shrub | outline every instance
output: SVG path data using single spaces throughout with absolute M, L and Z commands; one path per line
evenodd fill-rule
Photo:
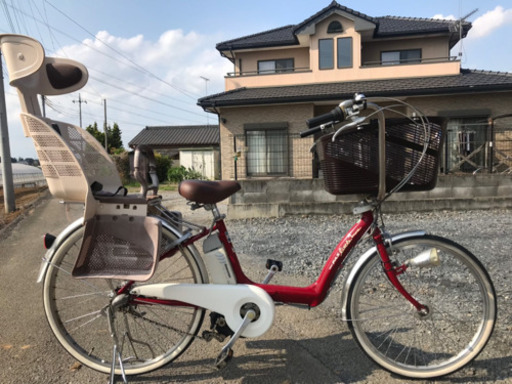
M 156 153 L 155 154 L 156 166 L 156 170 L 159 181 L 160 182 L 164 182 L 168 177 L 168 173 L 172 166 L 172 160 L 170 157 Z
M 178 183 L 184 180 L 200 179 L 199 180 L 205 179 L 201 173 L 192 168 L 186 168 L 183 166 L 178 167 L 172 167 L 168 169 L 167 177 L 168 181 L 174 183 Z
M 112 155 L 115 164 L 120 175 L 121 181 L 123 185 L 127 185 L 131 182 L 130 169 L 130 160 L 128 152 L 124 152 L 120 154 Z

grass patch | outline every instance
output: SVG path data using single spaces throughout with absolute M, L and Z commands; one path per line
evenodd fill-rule
M 159 191 L 177 191 L 178 185 L 177 183 L 164 182 L 164 183 L 159 184 Z M 140 184 L 136 182 L 132 182 L 129 184 L 125 185 L 125 186 L 128 190 L 129 193 L 136 193 L 140 192 Z

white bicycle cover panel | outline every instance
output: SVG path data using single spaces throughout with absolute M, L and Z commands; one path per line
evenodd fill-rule
M 222 314 L 225 318 L 228 325 L 235 332 L 241 324 L 243 319 L 240 313 L 241 309 L 244 304 L 251 303 L 255 304 L 259 307 L 260 313 L 259 318 L 251 323 L 242 334 L 243 337 L 257 337 L 262 335 L 269 329 L 273 322 L 275 310 L 274 302 L 268 294 L 261 288 L 251 285 L 238 284 L 234 285 L 214 284 L 169 284 L 164 283 L 160 284 L 150 284 L 136 287 L 131 292 L 132 294 L 171 300 L 175 300 L 194 305 Z

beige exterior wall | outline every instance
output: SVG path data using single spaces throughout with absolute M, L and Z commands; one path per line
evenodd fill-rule
M 244 52 L 236 52 L 235 69 L 237 76 L 226 76 L 225 81 L 225 90 L 227 91 L 243 87 L 257 87 L 288 86 L 301 84 L 322 83 L 337 81 L 349 81 L 372 80 L 457 75 L 460 71 L 460 61 L 448 61 L 450 52 L 447 37 L 438 37 L 369 41 L 363 41 L 360 33 L 356 31 L 354 21 L 336 14 L 334 14 L 316 25 L 314 34 L 307 38 L 302 37 L 301 41 L 310 47 L 283 47 L 264 50 L 263 49 Z M 334 39 L 334 57 L 337 57 L 336 44 L 337 38 L 351 37 L 353 50 L 352 54 L 353 62 L 352 68 L 346 68 L 338 69 L 335 62 L 334 69 L 319 70 L 319 39 Z M 418 48 L 422 50 L 422 56 L 423 60 L 434 59 L 445 59 L 441 61 L 416 64 L 408 64 L 364 67 L 364 63 L 380 61 L 380 55 L 382 51 L 392 51 Z M 257 75 L 258 61 L 263 60 L 284 59 L 293 57 L 297 71 L 293 73 L 265 74 Z M 334 20 L 341 21 L 343 32 L 335 34 L 327 33 L 328 26 Z M 242 65 L 242 76 L 239 69 L 240 58 Z M 310 68 L 306 72 L 303 68 Z
M 286 122 L 288 125 L 288 134 L 296 134 L 307 129 L 305 122 L 308 118 L 312 117 L 314 108 L 312 104 L 298 104 L 298 105 L 258 107 L 228 108 L 222 109 L 221 114 L 222 117 L 220 126 L 222 177 L 224 179 L 234 179 L 234 159 L 235 155 L 234 148 L 235 145 L 233 136 L 237 136 L 236 141 L 236 149 L 240 152 L 240 156 L 237 160 L 239 171 L 238 178 L 246 178 L 245 169 L 247 152 L 248 148 L 245 146 L 244 133 L 244 128 L 245 124 L 257 123 L 277 123 Z M 297 177 L 299 164 L 302 168 L 304 159 L 293 155 L 300 153 L 307 153 L 313 142 L 311 137 L 302 139 L 294 139 L 289 142 L 290 157 L 293 159 L 290 164 L 290 177 Z M 308 173 L 300 177 L 312 177 L 311 169 L 308 166 Z
M 448 42 L 446 38 L 440 37 L 436 38 L 390 40 L 382 40 L 363 43 L 362 53 L 363 57 L 362 62 L 363 65 L 368 62 L 376 62 L 381 60 L 381 52 L 414 49 L 421 49 L 422 53 L 422 59 L 427 59 L 449 58 L 450 52 Z
M 239 63 L 241 59 L 242 71 L 245 73 L 252 73 L 257 74 L 258 68 L 258 62 L 266 60 L 289 59 L 293 57 L 295 68 L 309 68 L 309 50 L 307 47 L 303 48 L 285 48 L 281 47 L 278 49 L 262 50 L 258 50 L 247 52 L 239 52 L 236 54 L 236 58 L 235 66 L 237 75 L 240 71 Z
M 375 67 L 314 71 L 303 73 L 287 73 L 271 75 L 232 77 L 225 77 L 225 87 L 227 91 L 242 87 L 260 87 L 287 86 L 303 84 L 320 83 L 326 83 L 338 81 L 349 81 L 372 80 L 423 77 L 447 76 L 460 74 L 460 64 L 458 61 L 441 63 L 417 64 Z
M 407 101 L 423 112 L 426 116 L 437 116 L 440 112 L 454 114 L 460 113 L 461 118 L 466 113 L 473 113 L 477 110 L 488 110 L 490 117 L 508 113 L 512 113 L 512 93 L 507 92 L 501 93 L 490 93 L 444 96 L 418 97 L 407 98 Z
M 363 33 L 364 37 L 358 32 L 354 21 L 339 14 L 334 14 L 314 26 L 309 26 L 306 32 L 298 37 L 302 47 L 284 47 L 243 52 L 236 52 L 235 67 L 241 58 L 242 68 L 236 68 L 237 76 L 228 76 L 225 80 L 225 90 L 229 91 L 241 87 L 272 87 L 308 84 L 423 77 L 432 77 L 455 76 L 460 74 L 460 61 L 450 61 L 450 54 L 448 36 L 372 40 L 368 25 L 357 24 L 357 28 L 366 29 Z M 246 179 L 246 163 L 248 150 L 244 134 L 244 124 L 287 122 L 289 134 L 298 133 L 306 129 L 305 120 L 314 116 L 332 109 L 337 101 L 332 100 L 332 105 L 321 104 L 316 106 L 312 103 L 306 104 L 221 108 L 221 134 L 222 178 L 227 179 L 235 178 L 235 146 L 237 153 L 237 178 Z M 426 116 L 441 116 L 466 117 L 479 111 L 479 117 L 494 116 L 512 112 L 512 92 L 438 96 L 410 97 L 405 100 L 423 112 Z M 313 142 L 312 138 L 300 139 L 291 137 L 288 143 L 290 153 L 289 176 L 294 178 L 311 177 L 313 173 L 311 156 L 304 156 Z M 380 66 L 365 64 L 371 62 L 381 62 L 381 52 L 403 50 L 408 49 L 421 49 L 423 63 Z M 297 72 L 257 75 L 258 61 L 265 60 L 287 59 L 293 58 Z M 319 70 L 319 40 L 325 38 L 333 39 L 335 64 L 333 69 Z M 337 68 L 337 38 L 352 38 L 352 56 L 353 64 L 351 68 Z M 343 31 L 336 34 L 327 34 L 328 25 L 334 20 L 341 21 Z M 412 113 L 404 108 L 403 113 Z
M 221 110 L 221 116 L 226 122 L 221 124 L 221 130 L 222 178 L 227 179 L 234 179 L 234 146 L 233 135 L 240 135 L 236 141 L 237 150 L 241 155 L 238 159 L 238 179 L 248 179 L 245 173 L 247 150 L 244 140 L 244 124 L 251 123 L 268 123 L 287 122 L 289 134 L 298 133 L 306 129 L 305 120 L 334 107 L 334 102 L 332 106 L 316 107 L 312 104 L 232 108 L 225 108 Z M 499 93 L 417 97 L 406 98 L 405 100 L 421 111 L 427 116 L 450 115 L 454 117 L 462 117 L 474 114 L 476 110 L 484 111 L 481 117 L 494 116 L 512 113 L 512 92 Z M 313 138 L 294 138 L 289 141 L 289 148 L 291 157 L 289 177 L 298 178 L 312 178 L 311 156 L 306 155 L 313 142 Z M 404 113 L 410 112 L 404 109 Z

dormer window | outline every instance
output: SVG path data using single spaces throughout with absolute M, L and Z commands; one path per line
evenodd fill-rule
M 328 26 L 327 33 L 331 34 L 344 32 L 341 24 L 339 21 L 332 21 Z

